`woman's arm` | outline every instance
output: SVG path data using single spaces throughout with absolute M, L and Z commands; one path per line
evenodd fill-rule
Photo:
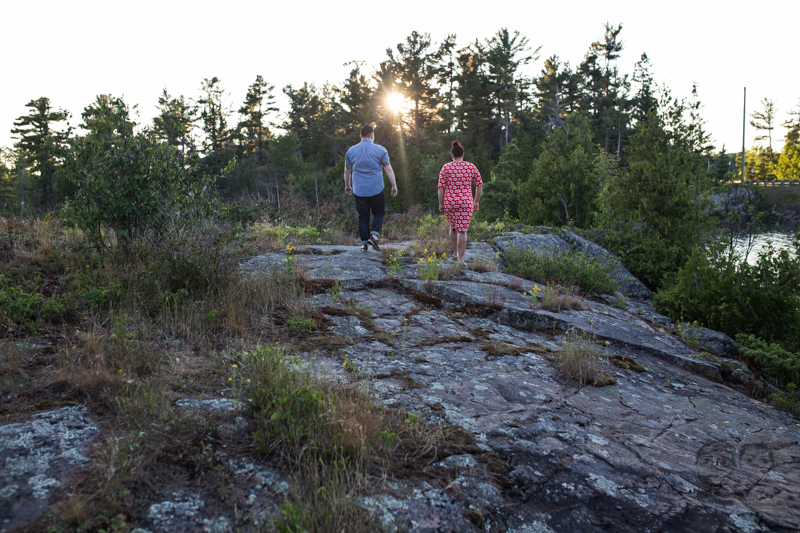
M 445 188 L 441 187 L 438 188 L 438 193 L 439 211 L 442 212 L 443 210 L 443 201 L 445 193 Z
M 474 200 L 473 209 L 476 212 L 479 208 L 479 203 L 482 193 L 482 185 L 476 187 Z

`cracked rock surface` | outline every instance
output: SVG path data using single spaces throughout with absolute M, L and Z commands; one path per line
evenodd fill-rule
M 755 379 L 745 365 L 722 357 L 733 350 L 730 338 L 702 329 L 691 346 L 673 332 L 678 326 L 629 291 L 626 310 L 607 304 L 611 297 L 583 301 L 577 310 L 550 312 L 524 294 L 537 284 L 504 273 L 465 271 L 445 281 L 424 282 L 411 258 L 395 276 L 389 276 L 379 254 L 361 252 L 357 246 L 300 246 L 295 257 L 310 279 L 341 283 L 341 294 L 321 293 L 308 298 L 328 320 L 320 320 L 324 335 L 347 340 L 316 346 L 308 342 L 300 356 L 323 378 L 358 383 L 369 390 L 377 402 L 409 412 L 408 424 L 418 420 L 441 428 L 446 438 L 458 440 L 457 452 L 435 458 L 411 476 L 390 475 L 370 493 L 360 496 L 359 503 L 375 515 L 385 531 L 550 533 L 557 532 L 779 532 L 800 530 L 800 424 L 787 414 L 738 392 L 727 379 L 738 376 Z M 73 469 L 87 466 L 86 448 L 99 431 L 80 407 L 68 407 L 0 427 L 0 532 L 40 517 L 50 503 L 50 493 Z M 189 531 L 262 531 L 273 526 L 292 480 L 259 459 L 217 452 L 214 460 L 232 476 L 229 488 L 245 509 L 208 499 L 201 483 L 165 487 L 152 495 L 133 525 L 138 533 Z M 177 404 L 188 411 L 229 413 L 236 420 L 219 426 L 221 439 L 247 434 L 246 405 L 224 398 L 184 399 Z M 606 386 L 581 386 L 560 371 L 559 357 L 577 346 L 594 351 Z M 284 252 L 249 258 L 241 270 L 255 276 L 283 268 Z M 590 249 L 557 235 L 545 235 L 549 248 Z M 500 237 L 491 251 L 506 249 Z M 485 252 L 470 246 L 472 256 Z
M 334 266 L 320 275 L 320 261 L 327 248 L 320 245 L 307 255 L 309 272 L 328 279 L 350 280 L 336 301 L 328 293 L 312 297 L 319 308 L 345 308 L 343 301 L 363 308 L 359 316 L 330 316 L 333 331 L 352 338 L 353 344 L 343 349 L 377 400 L 420 415 L 426 422 L 460 426 L 473 437 L 480 451 L 455 458 L 462 467 L 450 467 L 448 484 L 391 480 L 383 493 L 370 496 L 362 503 L 376 513 L 387 530 L 442 531 L 664 531 L 727 532 L 788 531 L 800 528 L 800 424 L 787 414 L 746 396 L 722 382 L 719 358 L 698 356 L 702 347 L 688 345 L 672 331 L 677 326 L 644 301 L 631 299 L 627 311 L 595 301 L 585 301 L 582 310 L 553 312 L 535 308 L 521 293 L 534 283 L 501 273 L 468 272 L 454 279 L 425 283 L 410 265 L 391 283 L 375 273 L 382 268 L 378 254 L 364 254 L 355 247 L 336 247 Z M 601 368 L 615 378 L 614 385 L 581 387 L 561 374 L 556 361 L 560 351 L 578 337 L 596 347 Z M 343 380 L 352 379 L 336 356 L 308 353 L 321 375 Z M 502 458 L 503 467 L 488 468 L 487 456 Z M 266 256 L 256 259 L 248 268 L 271 261 Z M 613 365 L 615 361 L 633 361 L 639 365 Z M 447 459 L 429 469 L 447 467 Z M 362 269 L 369 274 L 357 283 Z

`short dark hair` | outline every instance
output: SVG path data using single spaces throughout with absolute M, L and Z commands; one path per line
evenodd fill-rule
M 464 149 L 462 145 L 457 141 L 452 141 L 452 144 L 450 152 L 453 157 L 462 157 L 464 154 Z
M 360 133 L 361 137 L 364 138 L 368 137 L 373 134 L 374 130 L 371 125 L 365 125 L 361 128 Z

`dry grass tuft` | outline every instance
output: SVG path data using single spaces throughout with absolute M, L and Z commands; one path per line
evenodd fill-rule
M 583 300 L 575 295 L 575 292 L 573 288 L 565 289 L 557 285 L 552 285 L 548 284 L 542 294 L 542 300 L 540 304 L 541 309 L 557 313 L 566 310 L 580 310 L 584 308 Z
M 601 355 L 596 345 L 590 338 L 572 331 L 558 354 L 558 359 L 562 373 L 571 379 L 576 381 L 582 386 L 589 384 L 595 386 L 602 386 L 616 383 L 615 378 L 599 368 L 598 359 Z

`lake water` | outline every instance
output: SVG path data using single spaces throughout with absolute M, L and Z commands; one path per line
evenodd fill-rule
M 783 249 L 788 249 L 792 257 L 795 257 L 792 241 L 797 228 L 789 227 L 779 227 L 774 230 L 762 233 L 756 236 L 755 240 L 748 259 L 749 263 L 754 264 L 760 251 L 766 248 L 768 242 L 771 242 L 774 248 L 778 250 Z M 737 243 L 737 250 L 744 252 L 746 244 L 746 239 L 740 239 Z

